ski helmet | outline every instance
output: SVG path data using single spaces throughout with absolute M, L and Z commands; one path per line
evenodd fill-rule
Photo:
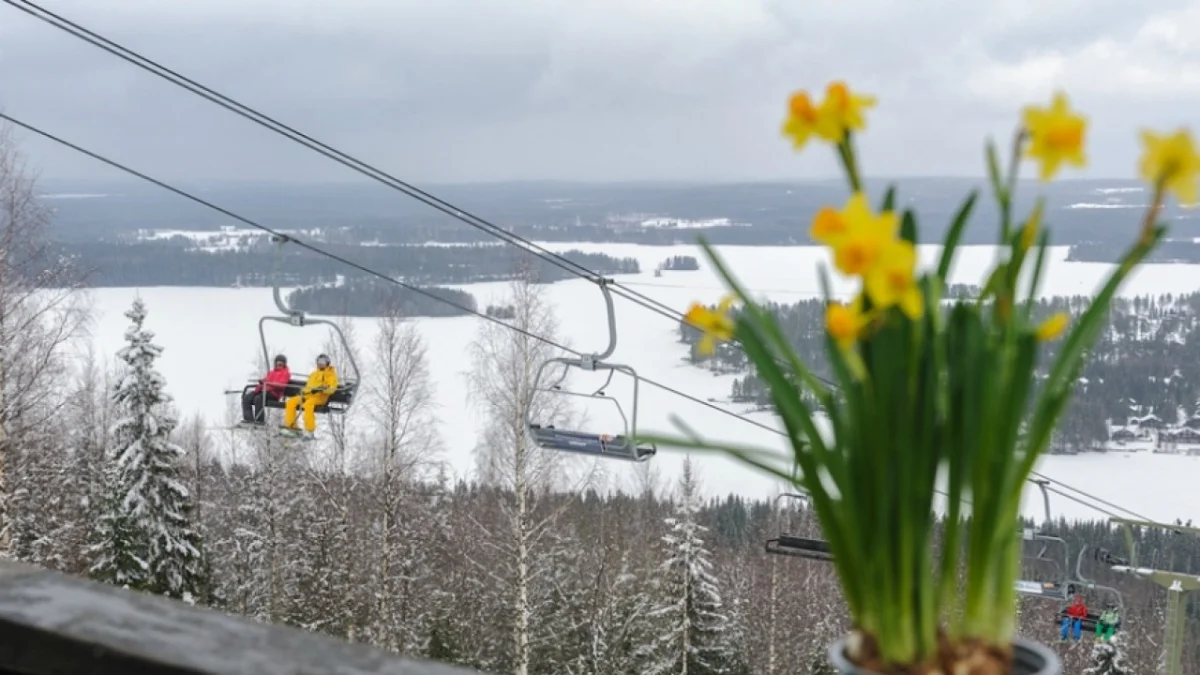
M 281 363 L 287 366 L 287 360 L 286 356 L 282 354 L 279 354 L 275 356 L 273 363 L 277 365 Z
M 325 354 L 323 353 L 318 355 L 316 362 L 320 365 L 328 366 L 330 363 L 330 358 Z

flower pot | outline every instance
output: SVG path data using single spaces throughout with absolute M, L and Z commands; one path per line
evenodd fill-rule
M 1014 660 L 1012 670 L 1004 675 L 1061 675 L 1061 662 L 1055 652 L 1041 643 L 1018 637 L 1013 641 L 1013 652 Z M 846 636 L 833 643 L 829 648 L 828 655 L 831 664 L 843 675 L 882 675 L 870 670 L 865 669 L 851 662 L 846 655 L 847 644 L 850 636 Z

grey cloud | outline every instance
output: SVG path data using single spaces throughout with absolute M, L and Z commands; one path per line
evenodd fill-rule
M 1197 0 L 1163 0 L 1154 4 L 1101 0 L 1010 0 L 974 3 L 940 0 L 920 3 L 769 0 L 516 0 L 502 4 L 480 0 L 363 0 L 335 4 L 276 0 L 213 0 L 183 4 L 127 0 L 45 2 L 49 8 L 341 148 L 421 182 L 511 179 L 740 179 L 818 176 L 834 169 L 828 156 L 793 155 L 777 134 L 788 92 L 799 87 L 819 88 L 831 78 L 843 78 L 882 99 L 862 146 L 879 173 L 978 174 L 981 134 L 1009 132 L 1026 94 L 997 74 L 1000 67 L 1018 66 L 1037 51 L 1057 50 L 1070 57 L 1103 38 L 1127 42 L 1152 14 L 1200 4 Z M 346 170 L 75 39 L 0 4 L 0 104 L 6 111 L 163 176 L 284 179 L 348 178 Z M 48 176 L 109 176 L 111 171 L 31 141 L 29 149 Z M 1113 128 L 1135 125 L 1137 111 L 1103 92 L 1082 97 Z M 1092 173 L 1128 175 L 1131 158 L 1124 148 L 1118 156 L 1102 153 Z M 1179 120 L 1190 107 L 1182 100 L 1163 104 Z

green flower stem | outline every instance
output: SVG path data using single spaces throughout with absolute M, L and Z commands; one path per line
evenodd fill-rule
M 857 165 L 857 160 L 853 145 L 853 132 L 847 129 L 842 139 L 836 145 L 838 153 L 839 159 L 846 173 L 852 193 L 863 192 L 862 182 Z

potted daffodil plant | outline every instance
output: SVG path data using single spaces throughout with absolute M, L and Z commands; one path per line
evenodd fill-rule
M 1144 133 L 1140 174 L 1148 183 L 1149 207 L 1130 228 L 1132 242 L 1081 315 L 1033 316 L 1050 240 L 1043 197 L 1025 214 L 1014 214 L 1020 164 L 1032 160 L 1045 183 L 1065 165 L 1084 166 L 1087 123 L 1058 92 L 1047 107 L 1026 107 L 1006 161 L 990 141 L 985 152 L 990 191 L 998 205 L 998 258 L 976 298 L 943 298 L 948 275 L 977 198 L 968 193 L 946 227 L 941 249 L 931 269 L 918 269 L 919 223 L 914 211 L 899 208 L 895 185 L 881 195 L 866 195 L 854 142 L 876 100 L 833 82 L 819 103 L 804 91 L 791 96 L 782 132 L 799 151 L 817 143 L 833 147 L 848 180 L 848 198 L 840 207 L 828 206 L 811 215 L 811 237 L 830 249 L 833 267 L 858 289 L 851 302 L 833 300 L 827 270 L 820 270 L 825 299 L 825 352 L 833 382 L 816 376 L 796 355 L 773 316 L 753 300 L 715 249 L 701 240 L 703 250 L 732 293 L 715 309 L 693 304 L 686 320 L 705 333 L 702 351 L 723 340 L 739 343 L 766 385 L 791 447 L 787 453 L 708 440 L 676 420 L 681 435 L 646 438 L 661 445 L 722 452 L 806 491 L 830 549 L 853 626 L 851 633 L 830 647 L 830 659 L 843 673 L 978 675 L 1057 674 L 1061 666 L 1052 650 L 1015 634 L 1021 538 L 1019 527 L 1021 496 L 1034 465 L 1047 448 L 1116 291 L 1164 236 L 1158 216 L 1166 198 L 1195 203 L 1200 160 L 1189 132 Z M 1044 343 L 1061 339 L 1053 363 L 1040 363 Z

